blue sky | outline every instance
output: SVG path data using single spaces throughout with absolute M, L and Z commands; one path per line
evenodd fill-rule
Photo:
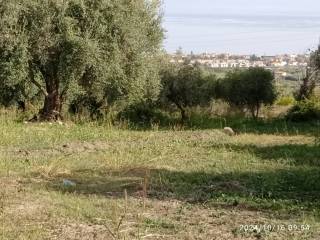
M 217 52 L 269 54 L 286 53 L 301 53 L 305 52 L 310 48 L 315 47 L 319 41 L 320 33 L 320 0 L 164 0 L 163 10 L 165 15 L 164 26 L 167 32 L 164 47 L 170 52 L 174 52 L 174 50 L 181 46 L 186 52 Z
M 320 0 L 164 0 L 164 7 L 166 14 L 196 13 L 197 14 L 211 14 L 224 12 L 225 13 L 231 12 L 232 13 L 242 13 L 271 14 L 279 13 L 284 14 L 305 14 L 309 13 L 313 15 L 316 15 L 320 13 Z

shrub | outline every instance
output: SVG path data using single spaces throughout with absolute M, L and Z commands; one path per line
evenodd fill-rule
M 141 103 L 133 104 L 128 106 L 118 114 L 118 119 L 122 121 L 126 120 L 137 125 L 150 126 L 153 124 L 159 124 L 162 122 L 167 121 L 167 119 L 161 111 L 154 103 L 150 102 L 139 102 Z
M 290 110 L 286 117 L 287 119 L 288 120 L 298 122 L 316 120 L 320 119 L 320 103 L 319 99 L 313 99 L 309 100 L 305 100 L 297 102 Z
M 295 99 L 291 96 L 284 96 L 280 98 L 276 101 L 276 103 L 275 104 L 279 106 L 289 106 L 294 104 L 295 103 Z
M 73 114 L 78 115 L 76 114 L 87 115 L 84 113 L 88 113 L 90 117 L 90 119 L 95 120 L 102 119 L 106 110 L 105 104 L 104 101 L 97 101 L 96 97 L 86 95 L 86 94 L 83 95 L 79 94 L 76 98 L 71 101 L 69 105 L 69 112 Z

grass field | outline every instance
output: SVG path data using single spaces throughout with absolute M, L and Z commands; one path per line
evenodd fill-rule
M 242 121 L 213 120 L 201 128 L 196 126 L 182 130 L 123 130 L 91 124 L 76 125 L 71 123 L 63 125 L 53 124 L 29 124 L 17 123 L 6 117 L 0 117 L 0 239 L 173 239 L 201 239 L 205 240 L 242 239 L 320 239 L 320 147 L 318 139 L 320 129 L 317 123 L 300 125 L 281 122 L 273 123 L 257 123 Z M 224 134 L 220 129 L 228 124 L 239 131 L 239 135 L 231 137 Z M 72 186 L 63 180 L 69 180 L 77 184 Z

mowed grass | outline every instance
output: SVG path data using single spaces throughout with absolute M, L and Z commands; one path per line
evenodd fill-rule
M 143 131 L 123 130 L 91 124 L 78 125 L 70 123 L 64 125 L 52 124 L 28 124 L 18 123 L 7 117 L 1 117 L 0 132 L 0 239 L 204 239 L 320 239 L 320 148 L 318 138 L 318 125 L 302 126 L 279 123 L 275 132 L 275 125 L 270 123 L 250 124 L 231 122 L 232 127 L 239 129 L 239 134 L 232 137 L 225 135 L 217 124 L 212 123 L 212 129 L 200 130 L 147 130 Z M 62 180 L 69 180 L 77 184 L 74 186 L 65 186 Z M 245 227 L 253 228 L 261 225 L 260 229 L 250 229 L 244 232 Z M 264 225 L 270 225 L 274 229 L 263 229 Z

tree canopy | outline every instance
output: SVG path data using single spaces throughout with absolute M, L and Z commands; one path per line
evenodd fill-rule
M 296 92 L 295 97 L 297 101 L 301 101 L 308 100 L 313 96 L 314 91 L 316 87 L 317 82 L 319 82 L 320 74 L 320 44 L 317 49 L 310 54 L 310 59 L 308 65 L 306 69 L 305 77 L 302 79 L 302 83 L 299 90 Z
M 84 93 L 94 96 L 97 100 L 109 104 L 115 100 L 124 99 L 132 101 L 136 99 L 151 98 L 157 96 L 159 89 L 159 79 L 154 58 L 161 46 L 163 35 L 158 1 L 132 0 L 12 0 L 0 0 L 0 91 L 4 89 L 19 86 L 23 90 L 27 87 L 37 88 L 44 96 L 44 104 L 39 116 L 43 120 L 56 120 L 60 118 L 63 104 L 69 101 L 78 94 Z
M 186 108 L 198 105 L 202 103 L 208 99 L 204 98 L 208 95 L 204 93 L 206 85 L 206 80 L 201 69 L 197 66 L 192 66 L 185 64 L 181 66 L 171 65 L 166 69 L 162 73 L 162 84 L 163 88 L 161 94 L 161 98 L 162 102 L 174 104 L 179 110 L 181 114 L 181 119 L 183 123 L 186 119 Z
M 250 68 L 247 70 L 239 71 L 241 70 L 234 71 L 227 74 L 226 78 L 221 81 L 219 85 L 216 89 L 216 97 L 221 98 L 227 102 L 231 105 L 242 108 L 247 108 L 251 113 L 254 118 L 257 118 L 262 104 L 272 104 L 276 99 L 276 91 L 274 83 L 274 76 L 272 72 L 263 68 L 256 67 L 254 68 Z

